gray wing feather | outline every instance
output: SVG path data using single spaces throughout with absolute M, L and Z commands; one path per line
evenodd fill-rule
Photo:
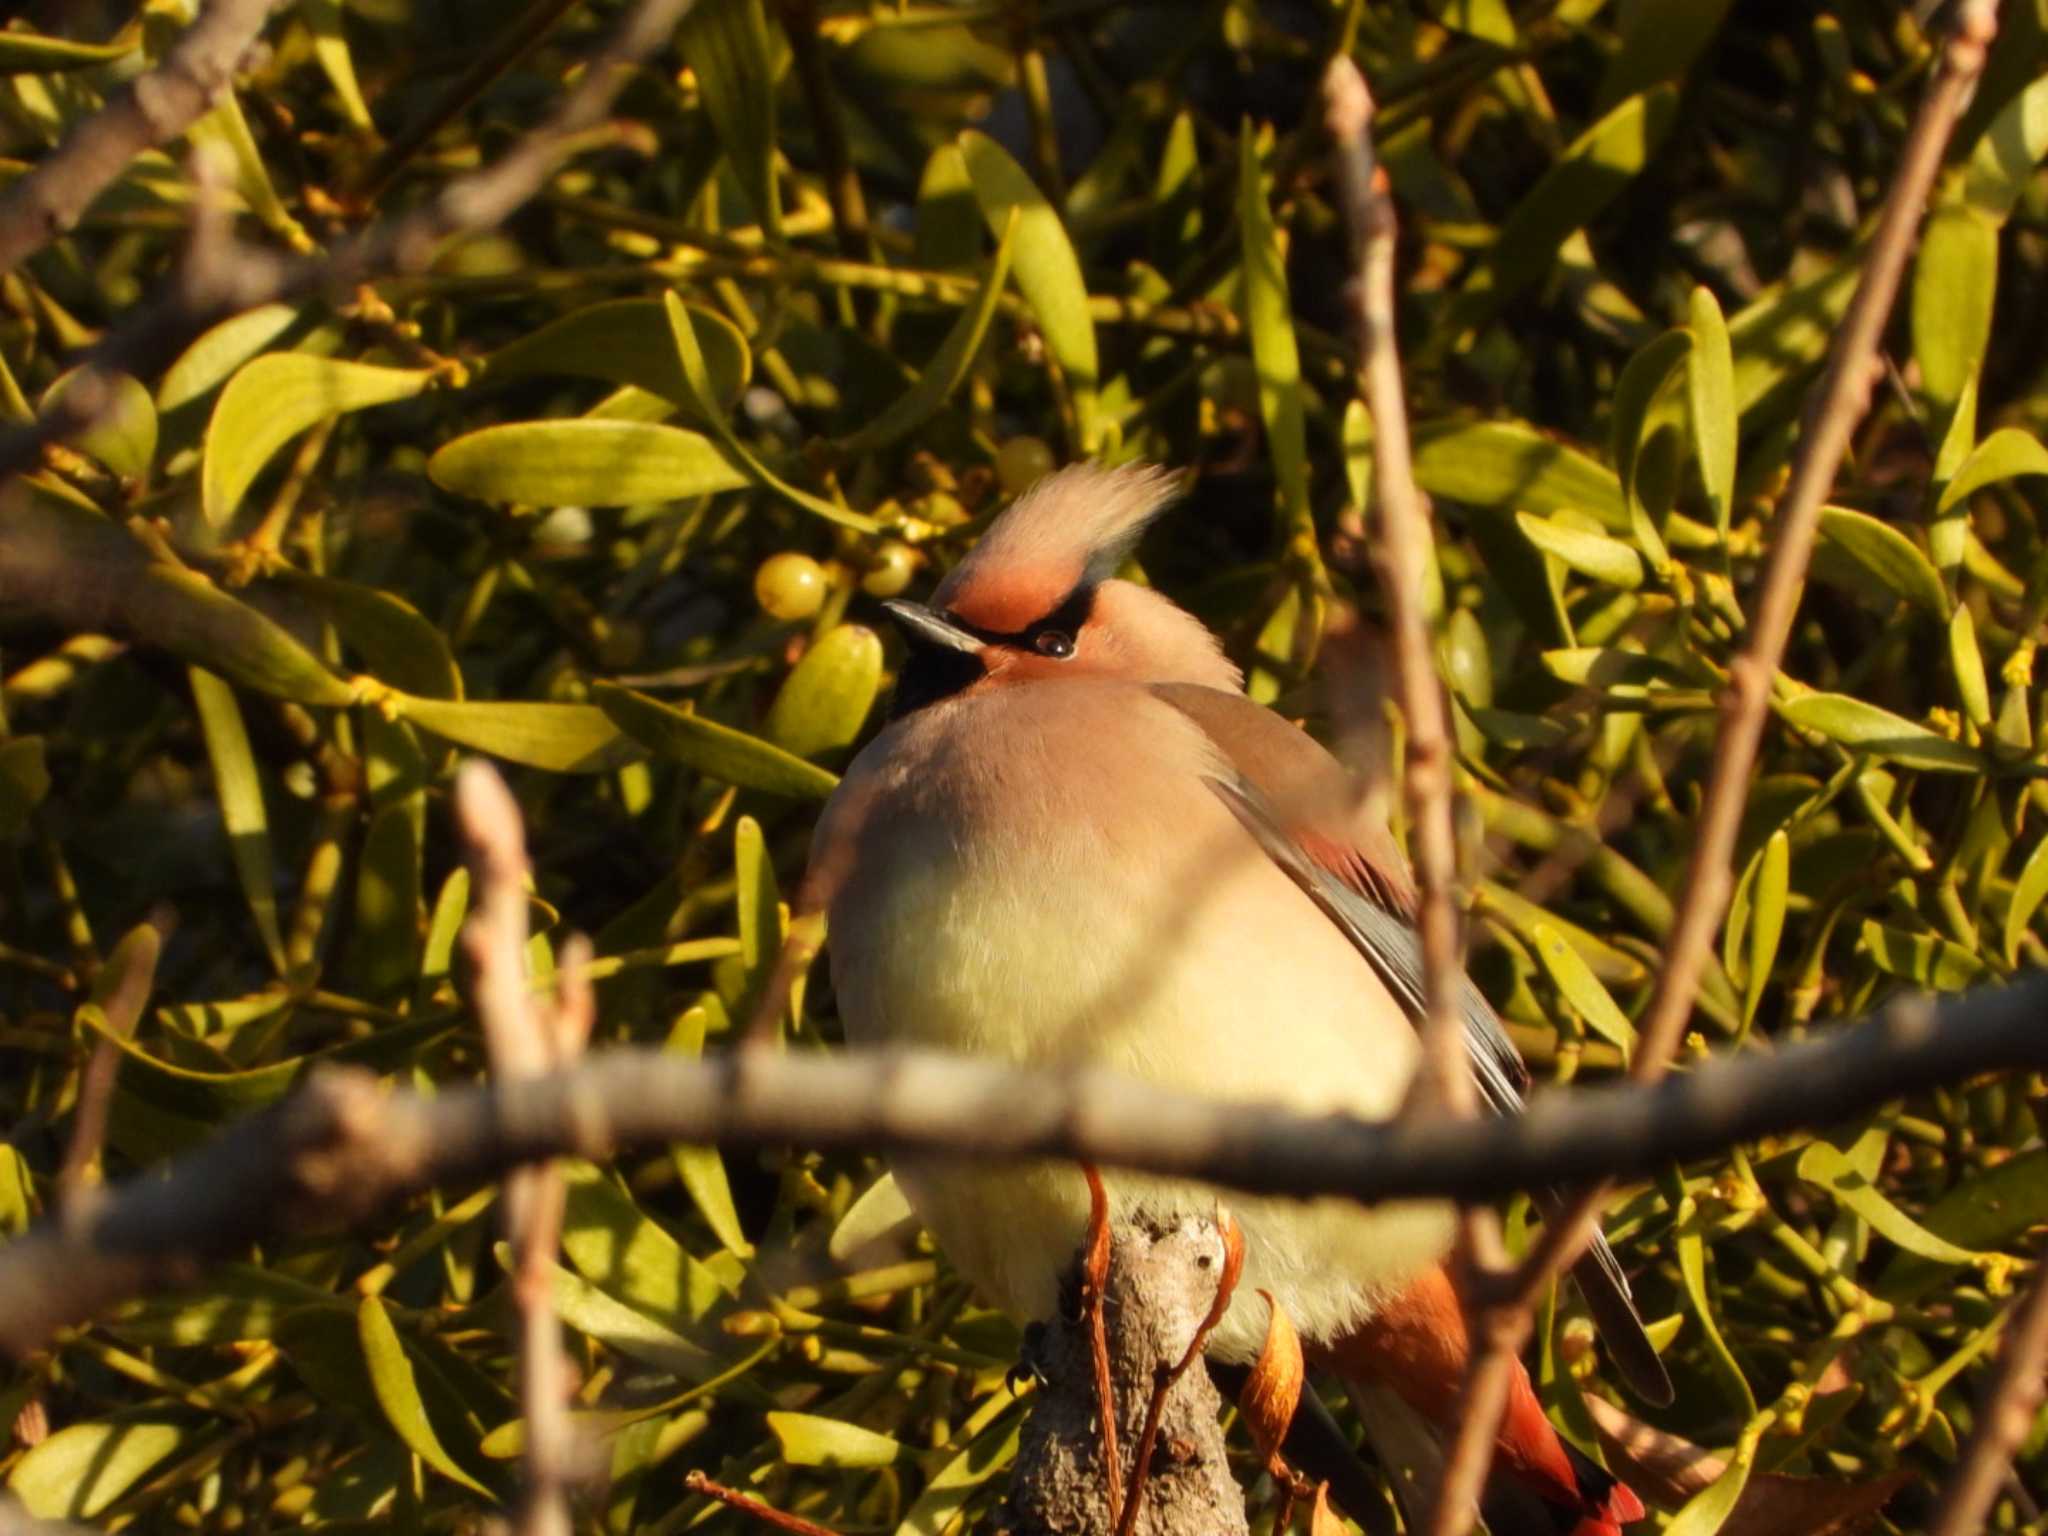
M 1268 854 L 1341 929 L 1413 1020 L 1420 1020 L 1425 1012 L 1423 963 L 1419 935 L 1402 916 L 1376 903 L 1307 855 L 1286 833 L 1263 793 L 1246 780 L 1212 777 L 1210 783 Z M 1597 1232 L 1573 1272 L 1637 1394 L 1656 1404 L 1669 1404 L 1673 1393 L 1669 1379 L 1636 1314 L 1629 1282 L 1605 1237 Z M 1491 1112 L 1506 1115 L 1522 1111 L 1528 1071 L 1494 1010 L 1470 980 L 1461 974 L 1459 1002 L 1467 1051 L 1478 1087 Z M 1550 1191 L 1539 1191 L 1539 1203 L 1552 1215 L 1559 1204 Z

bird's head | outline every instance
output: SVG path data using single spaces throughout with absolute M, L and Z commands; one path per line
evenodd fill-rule
M 1242 686 L 1242 676 L 1201 622 L 1153 590 L 1113 577 L 1144 529 L 1173 497 L 1175 477 L 1158 467 L 1078 464 L 1043 478 L 998 518 L 937 589 L 929 605 L 898 601 L 886 605 L 909 642 L 910 656 L 897 682 L 896 715 L 969 691 L 1086 677 L 1189 683 L 1234 690 Z

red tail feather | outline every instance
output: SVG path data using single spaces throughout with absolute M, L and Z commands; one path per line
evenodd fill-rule
M 1430 1271 L 1356 1331 L 1324 1351 L 1337 1371 L 1384 1383 L 1431 1423 L 1446 1428 L 1453 1424 L 1470 1348 L 1462 1310 L 1445 1270 Z M 1497 1444 L 1496 1475 L 1507 1475 L 1538 1499 L 1577 1523 L 1556 1525 L 1571 1536 L 1619 1536 L 1621 1526 L 1645 1517 L 1645 1507 L 1632 1491 L 1561 1439 L 1546 1417 L 1527 1374 L 1517 1362 Z

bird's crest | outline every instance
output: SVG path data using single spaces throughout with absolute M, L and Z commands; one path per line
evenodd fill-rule
M 935 604 L 994 631 L 1016 630 L 1047 614 L 1080 584 L 1112 577 L 1149 522 L 1174 498 L 1180 477 L 1158 466 L 1135 464 L 1112 468 L 1083 462 L 1057 471 L 1039 480 L 991 525 L 967 557 L 945 578 L 934 597 Z

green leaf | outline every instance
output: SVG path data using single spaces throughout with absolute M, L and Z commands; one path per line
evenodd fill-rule
M 1504 48 L 1514 48 L 1517 43 L 1517 33 L 1506 0 L 1432 0 L 1431 10 L 1445 26 Z
M 827 1249 L 835 1262 L 844 1265 L 855 1262 L 862 1251 L 873 1244 L 919 1230 L 919 1220 L 892 1174 L 885 1172 L 848 1207 L 831 1234 Z
M 47 36 L 29 31 L 8 28 L 0 30 L 0 75 L 37 75 L 88 68 L 122 59 L 136 51 L 138 44 L 133 40 L 94 44 Z
M 728 1250 L 744 1259 L 755 1252 L 741 1225 L 720 1151 L 716 1146 L 677 1143 L 671 1150 L 678 1176 L 712 1232 Z M 708 1010 L 700 1005 L 684 1011 L 671 1030 L 664 1049 L 693 1057 L 701 1056 L 709 1018 Z M 741 934 L 741 953 L 744 964 L 747 937 L 743 923 Z M 751 819 L 743 818 L 741 825 L 751 825 Z
M 1625 1064 L 1638 1041 L 1635 1029 L 1579 953 L 1550 924 L 1538 922 L 1531 931 L 1532 949 L 1559 992 L 1589 1028 L 1621 1050 Z
M 668 1329 L 679 1332 L 696 1323 L 727 1294 L 712 1271 L 686 1252 L 668 1232 L 644 1214 L 610 1174 L 585 1161 L 571 1159 L 560 1162 L 566 1191 L 562 1248 L 577 1271 L 592 1284 Z
M 1018 211 L 1012 272 L 1017 286 L 1034 313 L 1048 350 L 1063 375 L 1075 409 L 1081 451 L 1092 452 L 1099 445 L 1102 425 L 1098 399 L 1099 368 L 1094 324 L 1088 305 L 1088 287 L 1060 216 L 1029 176 L 999 144 L 982 133 L 969 130 L 957 140 L 987 227 L 998 240 L 1008 232 L 1013 209 Z
M 402 597 L 374 587 L 288 570 L 279 573 L 278 579 L 318 609 L 336 627 L 345 642 L 359 653 L 378 680 L 407 692 L 433 698 L 460 699 L 463 691 L 461 674 L 445 634 Z
M 827 799 L 838 782 L 836 776 L 770 743 L 614 684 L 596 683 L 591 693 L 604 714 L 621 730 L 659 756 L 679 761 L 710 776 L 738 786 L 798 798 Z
M 764 1417 L 780 1448 L 782 1459 L 790 1465 L 844 1468 L 870 1468 L 892 1465 L 904 1456 L 904 1447 L 896 1440 L 852 1423 L 796 1412 L 769 1412 Z
M 1590 221 L 1636 177 L 1660 147 L 1675 120 L 1678 94 L 1673 85 L 1661 84 L 1620 103 L 1577 137 L 1505 218 L 1484 265 L 1461 297 L 1456 328 L 1484 324 L 1507 300 L 1546 274 L 1567 237 Z
M 1657 423 L 1651 412 L 1667 392 L 1666 386 L 1688 362 L 1694 349 L 1694 338 L 1687 329 L 1677 328 L 1663 332 L 1632 355 L 1615 382 L 1609 431 L 1611 453 L 1625 493 L 1634 477 L 1635 462 L 1649 430 Z
M 1311 517 L 1303 383 L 1283 254 L 1269 203 L 1250 117 L 1241 121 L 1238 149 L 1239 171 L 1238 200 L 1243 311 L 1257 376 L 1259 406 L 1283 509 L 1293 527 L 1303 526 Z
M 914 255 L 917 265 L 928 270 L 949 271 L 970 269 L 979 259 L 984 222 L 964 157 L 958 145 L 948 142 L 935 147 L 926 161 L 917 192 Z
M 1915 260 L 1911 305 L 1913 354 L 1920 366 L 1922 388 L 1943 411 L 1951 407 L 1981 364 L 1992 333 L 1993 302 L 1997 286 L 1999 230 L 1997 222 L 1969 204 L 1949 204 L 1936 209 L 1927 220 Z
M 646 1314 L 617 1300 L 576 1274 L 551 1264 L 552 1293 L 557 1314 L 569 1326 L 628 1357 L 691 1382 L 707 1381 L 720 1372 L 720 1362 L 714 1354 Z
M 2035 169 L 2048 154 L 2048 77 L 2036 79 L 2004 105 L 1973 149 L 1966 168 L 1963 192 L 1964 199 L 1979 212 L 2002 223 L 2011 213 L 2031 182 Z
M 1971 611 L 1967 604 L 1957 603 L 1948 630 L 1951 666 L 1960 701 L 1967 716 L 1981 730 L 1989 728 L 1992 718 L 1989 688 Z
M 1607 536 L 1572 526 L 1564 521 L 1536 517 L 1519 511 L 1515 521 L 1531 544 L 1576 571 L 1597 581 L 1629 591 L 1641 585 L 1645 575 L 1641 557 L 1632 546 Z
M 776 98 L 773 54 L 762 0 L 700 0 L 688 12 L 676 32 L 677 44 L 695 76 L 700 97 L 726 152 L 727 159 L 763 228 L 778 242 L 783 233 L 776 169 Z
M 1716 529 L 1725 543 L 1728 534 L 1736 482 L 1739 424 L 1732 348 L 1728 328 L 1713 293 L 1703 285 L 1694 287 L 1688 308 L 1693 345 L 1688 360 L 1688 408 L 1696 456 Z
M 597 419 L 567 419 L 514 423 L 481 429 L 452 440 L 434 453 L 427 465 L 428 475 L 445 491 L 483 501 L 536 506 L 633 506 L 657 504 L 744 487 L 750 476 L 717 443 L 698 433 L 659 423 Z
M 1824 1140 L 1809 1143 L 1798 1159 L 1797 1172 L 1801 1179 L 1828 1191 L 1831 1196 L 1867 1221 L 1872 1229 L 1903 1250 L 1949 1266 L 1970 1265 L 1983 1256 L 1951 1243 L 1933 1234 L 1896 1207 L 1842 1151 Z
M 763 725 L 764 736 L 783 750 L 802 758 L 825 759 L 845 751 L 859 735 L 880 690 L 884 652 L 879 638 L 872 630 L 857 624 L 841 624 L 830 630 L 806 651 L 776 694 Z
M 1924 1212 L 1919 1225 L 1946 1241 L 1976 1251 L 1994 1251 L 2048 1220 L 2048 1147 L 2036 1145 L 1992 1166 L 1968 1174 Z M 1903 1251 L 1892 1258 L 1878 1279 L 1876 1294 L 1894 1303 L 1909 1303 L 1952 1281 L 1952 1266 Z
M 1750 882 L 1750 915 L 1748 925 L 1747 977 L 1742 1004 L 1742 1019 L 1744 1031 L 1752 1023 L 1774 966 L 1784 928 L 1790 887 L 1790 842 L 1783 827 L 1773 832 L 1756 856 L 1755 872 Z
M 25 828 L 31 815 L 47 794 L 51 784 L 43 738 L 39 736 L 23 736 L 0 741 L 0 841 L 15 836 Z
M 262 785 L 236 696 L 224 681 L 199 667 L 187 669 L 214 775 L 215 787 L 232 860 L 273 970 L 282 975 L 286 969 L 285 948 L 277 910 L 275 866 Z
M 1997 482 L 2018 477 L 2048 475 L 2048 448 L 2032 435 L 2015 428 L 2000 428 L 1979 442 L 1943 489 L 1937 505 L 1937 514 L 1945 513 L 1979 489 Z
M 493 1491 L 466 1471 L 444 1447 L 428 1415 L 412 1361 L 379 1296 L 371 1295 L 363 1297 L 357 1312 L 358 1334 L 373 1391 L 387 1421 L 411 1450 L 436 1471 L 488 1498 L 496 1499 Z
M 1602 110 L 1659 82 L 1679 80 L 1718 34 L 1733 0 L 1687 0 L 1684 4 L 1629 8 L 1620 15 L 1621 43 L 1607 64 L 1596 98 L 1596 110 Z
M 1983 772 L 1987 765 L 1982 755 L 1972 748 L 1866 702 L 1845 695 L 1815 692 L 1777 702 L 1775 708 L 1791 725 L 1823 735 L 1843 745 L 1911 768 L 1941 772 Z
M 960 1452 L 931 1478 L 898 1527 L 894 1536 L 936 1536 L 957 1526 L 962 1511 L 976 1490 L 1007 1469 L 1015 1459 L 1025 1415 L 1025 1405 L 1017 1404 L 1006 1409 Z
M 606 772 L 640 755 L 603 708 L 588 703 L 459 701 L 400 695 L 394 700 L 403 717 L 437 736 L 506 760 L 559 773 Z
M 1730 1519 L 1746 1487 L 1755 1458 L 1746 1443 L 1713 1480 L 1687 1501 L 1665 1528 L 1664 1536 L 1715 1536 Z
M 1742 1410 L 1745 1418 L 1755 1416 L 1755 1399 L 1743 1373 L 1719 1328 L 1716 1308 L 1707 1282 L 1704 1244 L 1696 1219 L 1680 1229 L 1675 1242 L 1681 1276 L 1693 1312 L 1700 1324 L 1708 1344 L 1712 1362 L 1731 1398 Z
M 260 355 L 237 371 L 219 397 L 207 429 L 202 470 L 202 504 L 208 524 L 223 529 L 238 510 L 250 485 L 275 453 L 304 430 L 327 418 L 415 396 L 433 380 L 432 370 L 388 368 L 297 353 Z
M 1860 250 L 1842 258 L 1804 282 L 1769 286 L 1729 322 L 1728 330 L 1734 359 L 1735 401 L 1742 416 L 1822 362 L 1846 312 L 1863 267 Z
M 157 448 L 159 429 L 157 409 L 147 388 L 126 373 L 115 373 L 106 382 L 112 396 L 85 430 L 65 440 L 118 476 L 137 480 L 149 474 Z M 75 368 L 59 376 L 43 394 L 38 412 L 46 417 L 76 384 L 83 370 Z
M 1930 933 L 1910 932 L 1865 918 L 1861 930 L 1862 945 L 1882 970 L 1934 991 L 1962 991 L 1990 979 L 1986 966 L 1963 948 Z
M 1507 511 L 1523 509 L 1542 517 L 1567 508 L 1589 513 L 1611 532 L 1625 537 L 1633 532 L 1620 482 L 1614 473 L 1579 450 L 1545 436 L 1524 422 L 1441 422 L 1418 426 L 1415 436 L 1414 468 L 1418 484 L 1431 495 L 1470 505 Z
M 2015 882 L 2003 929 L 2003 951 L 2010 965 L 2018 966 L 2021 939 L 2048 893 L 2048 838 L 2044 838 L 2031 852 Z
M 875 532 L 875 522 L 839 505 L 813 495 L 779 477 L 740 441 L 716 400 L 707 365 L 687 310 L 673 291 L 664 297 L 667 324 L 691 402 L 705 419 L 727 454 L 747 471 L 750 478 L 829 521 L 862 531 Z
M 664 299 L 623 299 L 586 305 L 502 347 L 485 361 L 484 376 L 491 379 L 538 374 L 564 374 L 637 387 L 693 412 L 701 410 L 680 367 L 666 317 Z M 739 397 L 751 375 L 752 360 L 744 337 L 730 321 L 711 311 L 685 305 L 690 326 L 704 358 L 710 397 L 717 409 L 729 408 Z
M 1949 614 L 1949 596 L 1938 572 L 1917 546 L 1897 529 L 1867 514 L 1833 506 L 1821 510 L 1820 535 L 1871 573 L 1887 589 L 1938 621 L 1947 621 Z
M 355 918 L 350 950 L 350 970 L 365 995 L 375 997 L 407 985 L 416 974 L 422 876 L 422 848 L 412 806 L 401 803 L 383 805 L 373 813 L 358 855 L 354 902 Z
M 312 1306 L 342 1308 L 332 1292 L 255 1265 L 230 1263 L 209 1270 L 202 1290 L 153 1295 L 124 1306 L 110 1325 L 119 1336 L 131 1342 L 184 1348 L 269 1339 L 285 1315 Z
M 159 416 L 165 418 L 201 403 L 223 385 L 238 368 L 283 336 L 299 318 L 299 312 L 290 305 L 270 304 L 242 312 L 205 330 L 168 368 L 158 386 L 155 401 Z
M 162 1461 L 192 1442 L 198 1433 L 193 1425 L 149 1416 L 117 1421 L 92 1421 L 62 1428 L 25 1453 L 10 1472 L 7 1487 L 31 1517 L 44 1520 L 81 1520 L 96 1517 Z
M 1000 304 L 1008 278 L 1021 210 L 1012 209 L 1002 233 L 991 265 L 973 301 L 963 308 L 940 346 L 911 386 L 878 416 L 839 443 L 839 451 L 850 457 L 881 450 L 920 426 L 944 406 L 967 377 Z
M 344 115 L 351 127 L 360 131 L 374 131 L 374 124 L 361 91 L 343 24 L 341 0 L 298 0 L 297 12 L 311 36 L 313 53 L 342 107 Z

